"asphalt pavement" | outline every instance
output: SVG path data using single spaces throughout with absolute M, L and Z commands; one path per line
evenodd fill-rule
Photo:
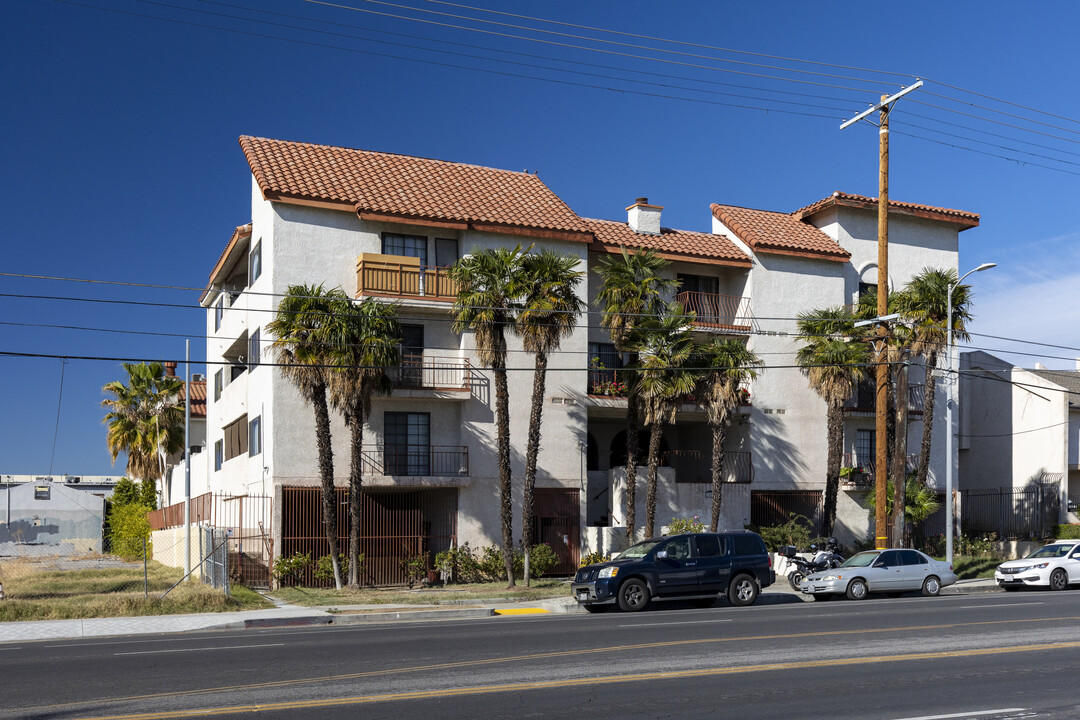
M 226 630 L 314 625 L 348 625 L 410 621 L 453 620 L 503 616 L 554 613 L 584 613 L 573 598 L 568 596 L 540 601 L 518 602 L 498 599 L 458 605 L 356 605 L 313 607 L 284 605 L 269 609 L 219 613 L 8 622 L 0 622 L 0 643 L 138 635 L 156 635 L 208 630 Z M 792 590 L 784 577 L 762 592 L 758 602 L 763 604 L 812 600 Z M 1001 592 L 992 579 L 960 580 L 941 591 L 944 595 L 994 592 Z

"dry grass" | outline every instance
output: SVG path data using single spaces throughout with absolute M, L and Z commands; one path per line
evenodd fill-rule
M 96 563 L 83 559 L 71 570 L 54 560 L 21 559 L 2 563 L 0 576 L 7 599 L 0 602 L 0 621 L 45 620 L 233 611 L 273 606 L 258 595 L 245 587 L 234 587 L 232 595 L 228 596 L 198 581 L 182 583 L 161 600 L 161 595 L 183 577 L 183 571 L 151 562 L 148 566 L 145 597 L 142 563 L 117 563 L 113 557 Z
M 307 606 L 335 606 L 361 604 L 455 604 L 486 600 L 505 599 L 528 601 L 567 596 L 570 592 L 567 580 L 533 579 L 531 588 L 525 588 L 519 581 L 515 588 L 508 590 L 505 581 L 489 583 L 459 584 L 410 590 L 402 588 L 363 588 L 359 590 L 314 588 L 283 587 L 273 592 L 273 596 L 290 603 Z

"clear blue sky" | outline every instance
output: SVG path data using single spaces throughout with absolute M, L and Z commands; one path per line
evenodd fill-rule
M 552 36 L 357 0 L 341 0 L 340 5 L 498 31 L 489 35 L 298 0 L 211 2 L 195 0 L 3 3 L 0 18 L 2 89 L 0 188 L 4 256 L 0 272 L 202 288 L 233 227 L 249 221 L 250 174 L 236 140 L 242 134 L 350 146 L 514 169 L 532 169 L 581 216 L 617 219 L 638 195 L 664 206 L 665 226 L 707 231 L 711 201 L 788 212 L 837 191 L 877 195 L 877 132 L 866 124 L 840 131 L 839 121 L 919 76 L 927 87 L 901 101 L 893 118 L 891 198 L 981 212 L 982 226 L 961 234 L 961 271 L 990 260 L 1000 267 L 974 277 L 975 332 L 1080 347 L 1075 296 L 1079 263 L 1080 101 L 1075 91 L 1080 3 L 1047 1 L 1023 10 L 1008 2 L 780 3 L 599 1 L 534 3 L 476 0 L 476 7 L 747 52 L 895 73 L 886 75 L 608 34 L 418 0 L 400 0 L 410 7 L 565 33 Z M 193 361 L 203 360 L 205 315 L 197 306 L 198 292 L 0 277 L 0 352 L 182 361 L 185 336 L 191 336 Z M 121 474 L 122 460 L 112 469 L 104 445 L 100 386 L 123 375 L 116 361 L 71 360 L 65 367 L 55 456 L 52 451 L 62 373 L 59 359 L 1 357 L 0 473 L 75 474 Z M 1015 362 L 1071 368 L 1080 352 L 976 338 L 981 349 L 1045 352 L 1063 359 L 1012 356 Z M 1043 115 L 956 90 L 943 83 L 1055 114 Z M 30 298 L 26 295 L 126 301 L 121 304 Z M 625 45 L 599 44 L 567 35 L 602 37 Z M 632 48 L 625 44 L 675 49 L 683 55 Z M 506 34 L 547 39 L 540 44 Z

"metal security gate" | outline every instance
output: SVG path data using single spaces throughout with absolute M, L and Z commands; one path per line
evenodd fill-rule
M 362 490 L 360 552 L 364 555 L 360 583 L 371 586 L 405 585 L 406 579 L 401 563 L 404 558 L 421 554 L 427 556 L 428 568 L 434 568 L 434 555 L 456 545 L 457 488 L 372 488 Z M 324 532 L 321 488 L 282 487 L 282 557 L 288 557 L 298 552 L 308 554 L 312 562 L 299 577 L 299 584 L 309 586 L 329 586 L 333 582 L 314 578 L 314 566 L 318 559 L 330 553 Z M 340 552 L 347 556 L 349 519 L 348 508 L 348 489 L 340 488 L 336 490 L 337 504 L 337 530 Z
M 577 571 L 580 553 L 580 516 L 579 491 L 559 488 L 535 488 L 534 493 L 534 527 L 533 540 L 534 544 L 548 544 L 554 551 L 559 560 L 558 564 L 546 573 L 546 575 L 561 576 L 573 575 Z
M 804 516 L 811 521 L 811 535 L 820 535 L 823 505 L 822 491 L 751 491 L 751 524 L 755 527 L 766 527 L 786 523 L 792 513 Z

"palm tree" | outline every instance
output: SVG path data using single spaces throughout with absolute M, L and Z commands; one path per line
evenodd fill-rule
M 344 327 L 342 367 L 330 374 L 328 387 L 330 403 L 341 412 L 350 431 L 351 443 L 349 494 L 349 510 L 350 522 L 348 556 L 348 586 L 359 587 L 359 563 L 363 456 L 362 452 L 364 425 L 370 415 L 372 395 L 389 393 L 392 385 L 386 369 L 398 364 L 401 329 L 397 319 L 397 306 L 369 298 L 355 303 L 346 298 L 336 300 L 335 312 L 340 318 Z
M 349 299 L 341 289 L 326 290 L 321 286 L 291 285 L 279 304 L 275 317 L 266 328 L 275 337 L 273 345 L 283 376 L 296 386 L 304 400 L 310 403 L 314 409 L 319 468 L 322 490 L 324 523 L 336 589 L 342 589 L 337 528 L 337 505 L 334 484 L 333 456 L 327 396 L 332 368 L 342 360 L 342 345 L 345 332 L 337 312 L 341 302 Z
M 180 378 L 167 374 L 163 363 L 122 363 L 128 382 L 112 381 L 102 388 L 103 392 L 112 396 L 101 403 L 107 410 L 104 420 L 107 426 L 106 443 L 113 464 L 121 452 L 127 453 L 127 475 L 152 484 L 164 476 L 160 458 L 179 451 L 184 446 L 184 406 L 179 397 L 185 385 Z
M 970 337 L 966 330 L 966 325 L 971 319 L 971 294 L 969 285 L 957 285 L 957 271 L 950 269 L 946 270 L 929 268 L 924 269 L 909 282 L 905 289 L 904 298 L 898 310 L 914 321 L 914 339 L 911 350 L 924 358 L 927 375 L 925 385 L 922 435 L 918 468 L 918 481 L 925 486 L 927 481 L 932 438 L 936 384 L 933 374 L 942 350 L 946 352 L 949 287 L 954 287 L 952 294 L 953 316 L 953 335 L 956 341 L 967 341 Z
M 691 326 L 695 314 L 685 312 L 681 304 L 672 301 L 665 309 L 665 313 L 660 317 L 647 319 L 637 324 L 628 341 L 638 354 L 637 383 L 645 412 L 645 421 L 650 427 L 646 505 L 646 537 L 653 537 L 654 531 L 660 441 L 664 424 L 674 424 L 677 411 L 685 396 L 693 392 L 695 381 L 694 373 L 686 366 L 693 350 Z
M 499 488 L 503 538 L 502 549 L 509 585 L 514 588 L 510 453 L 508 391 L 506 364 L 507 350 L 506 333 L 513 330 L 523 288 L 523 258 L 527 251 L 519 245 L 512 249 L 504 248 L 477 250 L 457 262 L 448 272 L 449 277 L 459 288 L 453 309 L 455 316 L 453 331 L 461 333 L 471 329 L 475 335 L 476 351 L 481 362 L 492 367 L 495 382 L 497 453 L 500 480 Z
M 632 255 L 623 247 L 620 255 L 603 257 L 598 264 L 597 271 L 602 284 L 595 302 L 602 308 L 602 325 L 609 329 L 616 349 L 631 356 L 629 365 L 635 365 L 634 354 L 627 343 L 630 333 L 644 317 L 659 315 L 663 309 L 663 295 L 674 289 L 674 282 L 660 275 L 668 263 L 650 250 L 640 250 Z M 626 514 L 627 537 L 633 540 L 636 520 L 636 463 L 638 452 L 639 395 L 636 373 L 630 372 L 627 378 L 626 457 Z
M 740 391 L 743 384 L 757 377 L 762 361 L 744 342 L 734 338 L 714 340 L 697 348 L 689 364 L 703 371 L 698 373 L 695 393 L 698 401 L 706 411 L 708 423 L 712 432 L 712 460 L 711 469 L 712 487 L 711 532 L 717 532 L 722 504 L 722 472 L 726 430 L 740 402 Z
M 559 347 L 561 340 L 571 334 L 576 325 L 578 314 L 586 309 L 586 304 L 577 296 L 577 288 L 585 273 L 576 269 L 582 261 L 577 256 L 546 250 L 540 253 L 525 255 L 522 264 L 524 284 L 521 310 L 514 331 L 522 338 L 525 349 L 535 355 L 535 367 L 527 444 L 522 513 L 522 538 L 524 550 L 524 582 L 527 588 L 530 584 L 530 551 L 533 538 L 533 500 L 538 452 L 541 436 L 540 430 L 546 382 L 548 355 Z
M 855 334 L 852 315 L 843 307 L 813 311 L 799 315 L 798 324 L 799 339 L 803 344 L 797 352 L 796 358 L 811 387 L 827 403 L 827 450 L 826 483 L 823 513 L 823 535 L 832 535 L 835 520 L 843 446 L 843 406 L 855 391 L 857 383 L 866 377 L 865 365 L 870 359 L 867 345 L 857 339 L 850 339 Z M 839 337 L 840 333 L 849 337 Z

